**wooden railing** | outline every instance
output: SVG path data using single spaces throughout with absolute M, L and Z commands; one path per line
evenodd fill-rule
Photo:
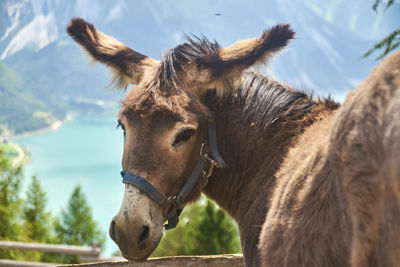
M 69 266 L 106 267 L 110 266 L 115 267 L 143 267 L 174 266 L 197 267 L 207 266 L 208 267 L 242 267 L 244 264 L 242 255 L 236 254 L 215 255 L 203 256 L 182 256 L 168 257 L 152 258 L 146 261 L 140 262 L 130 262 L 125 260 L 121 261 L 122 258 L 104 258 L 100 257 L 101 248 L 97 245 L 91 246 L 78 246 L 59 244 L 54 244 L 32 243 L 9 241 L 0 241 L 0 249 L 8 249 L 25 250 L 77 255 L 78 255 L 81 262 L 93 262 L 88 264 L 72 265 L 65 265 L 53 263 L 35 262 L 20 261 L 5 259 L 0 259 L 0 267 L 25 267 L 29 266 L 36 267 L 63 266 Z
M 114 261 L 100 262 L 88 264 L 70 265 L 66 266 L 83 267 L 164 267 L 171 266 L 198 267 L 244 267 L 243 256 L 238 254 L 226 254 L 224 255 L 186 256 L 163 257 L 157 258 L 151 258 L 148 260 L 142 262 L 124 261 Z
M 58 244 L 53 244 L 33 243 L 10 241 L 0 241 L 0 249 L 8 249 L 25 250 L 47 252 L 65 254 L 78 255 L 81 262 L 92 262 L 108 260 L 113 260 L 120 259 L 122 258 L 101 258 L 100 255 L 101 250 L 100 246 L 95 244 L 92 246 L 81 246 Z M 54 266 L 58 264 L 54 263 L 30 262 L 20 261 L 5 259 L 0 259 L 0 267 L 7 266 L 13 266 L 17 267 L 21 266 L 35 266 L 39 267 L 43 266 Z

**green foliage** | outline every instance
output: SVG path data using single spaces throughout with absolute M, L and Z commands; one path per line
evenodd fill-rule
M 9 143 L 5 143 L 0 141 L 0 148 L 3 152 L 3 156 L 11 160 L 16 157 L 18 156 L 18 152 L 15 147 L 15 146 Z
M 380 60 L 392 51 L 399 47 L 400 43 L 400 29 L 394 31 L 387 36 L 379 42 L 372 48 L 363 54 L 363 57 L 367 57 L 371 55 L 372 53 L 378 50 L 383 49 L 383 52 L 374 59 L 376 60 Z M 378 12 L 378 8 L 379 6 L 382 2 L 382 0 L 375 0 L 375 1 L 372 7 L 375 12 Z M 385 11 L 395 3 L 395 1 L 393 0 L 388 0 L 385 7 Z
M 379 60 L 386 56 L 389 53 L 395 49 L 400 45 L 400 29 L 395 31 L 394 31 L 382 40 L 376 44 L 375 44 L 373 48 L 372 48 L 365 53 L 364 53 L 363 57 L 366 57 L 372 54 L 376 50 L 384 48 L 383 52 L 378 56 L 374 60 Z
M 105 239 L 104 236 L 98 229 L 97 224 L 93 221 L 91 209 L 88 204 L 79 186 L 75 188 L 66 210 L 62 210 L 61 217 L 57 219 L 53 225 L 51 221 L 50 213 L 46 211 L 47 199 L 38 179 L 33 177 L 27 190 L 25 202 L 19 197 L 23 177 L 21 167 L 13 167 L 9 158 L 4 153 L 4 147 L 0 145 L 0 240 L 29 241 L 51 243 L 62 243 L 78 245 L 91 245 L 95 243 L 103 244 Z M 43 253 L 35 251 L 9 250 L 0 250 L 0 258 L 35 261 L 74 263 L 79 261 L 78 257 L 60 255 L 48 253 Z M 53 228 L 56 235 L 53 234 Z
M 51 218 L 50 213 L 46 211 L 47 197 L 37 177 L 32 177 L 31 182 L 26 193 L 26 198 L 24 202 L 22 216 L 24 228 L 24 241 L 30 241 L 42 243 L 52 243 L 51 230 Z M 23 259 L 31 261 L 46 261 L 51 262 L 51 258 L 54 258 L 52 254 L 35 251 L 25 251 Z
M 47 201 L 46 195 L 41 186 L 39 181 L 36 177 L 32 177 L 32 181 L 28 188 L 26 195 L 26 199 L 24 204 L 23 215 L 24 223 L 25 227 L 26 235 L 29 240 L 40 242 L 47 242 L 50 238 L 50 213 L 46 211 L 46 207 Z
M 21 168 L 13 168 L 9 159 L 4 156 L 3 148 L 0 148 L 0 240 L 19 240 L 23 232 L 19 220 L 20 209 L 22 202 L 19 196 L 20 188 L 21 187 L 22 173 Z M 0 258 L 16 258 L 21 254 L 17 251 L 7 250 L 0 250 Z
M 204 255 L 213 254 L 236 253 L 240 253 L 241 249 L 237 226 L 230 217 L 223 212 L 219 207 L 210 200 L 202 199 L 201 201 L 186 207 L 181 216 L 180 221 L 176 229 L 167 231 L 156 250 L 152 255 L 154 257 L 180 255 Z
M 80 186 L 76 186 L 69 200 L 68 205 L 66 210 L 62 210 L 61 213 L 60 218 L 55 221 L 55 231 L 61 243 L 76 245 L 91 245 L 94 243 L 104 243 L 104 236 L 99 230 L 96 222 L 93 220 L 91 208 L 88 204 L 85 196 L 82 191 Z
M 3 151 L 1 149 L 0 154 L 0 239 L 18 239 L 18 215 L 22 202 L 19 196 L 20 186 L 21 186 L 22 174 L 21 168 L 13 168 L 9 160 L 3 155 Z
M 192 231 L 190 236 L 199 243 L 197 243 L 192 247 L 192 251 L 199 255 L 214 254 L 240 253 L 240 242 L 238 237 L 237 228 L 229 217 L 211 201 L 207 199 L 207 201 L 203 215 L 200 219 L 196 226 L 197 231 Z
M 82 191 L 80 186 L 76 186 L 69 200 L 67 208 L 61 211 L 59 218 L 56 218 L 54 225 L 56 236 L 56 241 L 59 243 L 74 245 L 92 245 L 95 243 L 102 245 L 105 241 L 104 233 L 99 230 L 97 223 L 93 220 L 91 208 L 88 204 L 85 196 Z M 79 262 L 79 258 L 72 256 L 66 256 L 59 259 L 64 262 Z

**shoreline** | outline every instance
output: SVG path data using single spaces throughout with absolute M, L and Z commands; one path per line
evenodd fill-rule
M 67 114 L 65 118 L 62 120 L 58 120 L 53 123 L 49 126 L 44 128 L 39 129 L 18 134 L 7 136 L 2 136 L 3 139 L 8 140 L 13 140 L 21 138 L 29 137 L 39 135 L 57 130 L 66 123 L 72 120 L 73 118 L 74 117 L 70 114 Z
M 15 148 L 18 154 L 18 156 L 12 160 L 11 164 L 14 166 L 21 166 L 31 162 L 32 159 L 28 148 L 18 143 L 18 139 L 28 137 L 39 135 L 58 130 L 62 126 L 73 119 L 73 117 L 71 114 L 67 114 L 65 118 L 61 120 L 58 120 L 51 124 L 50 126 L 32 131 L 25 132 L 20 134 L 3 136 L 0 136 L 0 143 L 5 141 Z
M 22 166 L 30 162 L 31 161 L 31 157 L 29 152 L 27 148 L 19 144 L 11 142 L 8 143 L 14 146 L 14 147 L 17 151 L 18 155 L 17 157 L 13 159 L 12 164 L 14 166 L 19 167 L 17 166 Z
M 76 115 L 81 113 L 77 112 L 79 113 L 72 112 L 74 113 L 67 113 L 64 119 L 58 120 L 57 120 L 47 127 L 38 129 L 37 130 L 29 131 L 17 134 L 5 135 L 0 135 L 0 142 L 3 140 L 10 140 L 28 137 L 39 135 L 58 130 L 61 126 L 70 121 L 73 120 L 75 114 Z M 108 110 L 108 111 L 114 107 L 115 107 L 115 101 L 94 100 L 93 104 L 94 104 L 103 109 L 103 112 Z M 86 103 L 85 101 L 80 101 Z M 92 103 L 92 102 L 88 102 L 88 103 Z M 82 113 L 85 114 L 85 112 Z
M 1 140 L 0 144 L 4 150 L 4 155 L 6 160 L 8 160 L 13 167 L 19 167 L 24 165 L 30 162 L 31 158 L 30 153 L 28 149 L 22 145 L 14 142 Z

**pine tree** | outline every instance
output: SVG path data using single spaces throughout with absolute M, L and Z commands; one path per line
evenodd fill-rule
M 397 29 L 391 33 L 372 47 L 371 49 L 364 53 L 363 57 L 366 57 L 370 55 L 374 52 L 380 49 L 384 49 L 382 53 L 375 58 L 375 60 L 379 60 L 386 56 L 389 53 L 399 47 L 400 43 L 400 29 Z M 378 12 L 378 7 L 382 4 L 382 0 L 375 0 L 373 5 L 372 7 L 375 12 Z M 384 11 L 385 11 L 394 4 L 395 4 L 395 0 L 389 0 L 385 2 L 386 6 L 385 5 Z
M 67 244 L 78 245 L 91 245 L 94 243 L 104 243 L 105 239 L 104 234 L 99 229 L 97 223 L 93 220 L 91 207 L 88 204 L 85 196 L 82 191 L 80 186 L 76 186 L 69 200 L 68 205 L 66 210 L 62 210 L 59 218 L 55 222 L 55 231 L 59 242 Z
M 23 216 L 25 224 L 26 233 L 29 240 L 34 241 L 41 242 L 45 242 L 49 240 L 50 232 L 50 213 L 46 211 L 46 207 L 47 201 L 46 195 L 41 186 L 39 181 L 36 177 L 32 177 L 32 181 L 28 188 L 27 193 L 26 199 L 24 205 Z
M 9 160 L 4 155 L 3 151 L 0 148 L 0 240 L 19 240 L 23 234 L 20 223 L 18 221 L 21 209 L 20 209 L 22 201 L 19 196 L 21 182 L 23 177 L 21 168 L 14 168 Z M 13 259 L 17 258 L 20 253 L 11 250 L 0 250 L 0 258 L 9 258 Z
M 54 226 L 56 237 L 56 242 L 65 244 L 78 245 L 87 245 L 91 246 L 95 243 L 101 245 L 105 242 L 105 234 L 99 230 L 97 223 L 93 220 L 91 208 L 88 204 L 85 196 L 82 191 L 80 186 L 76 186 L 69 200 L 66 210 L 61 210 L 60 217 L 55 219 Z M 67 263 L 78 263 L 79 261 L 78 257 L 74 256 L 60 256 L 57 261 Z
M 19 234 L 18 232 L 19 228 L 18 223 L 18 216 L 20 209 L 21 204 L 21 200 L 19 196 L 20 187 L 22 178 L 22 173 L 21 168 L 13 168 L 9 160 L 4 156 L 2 151 L 0 151 L 0 239 L 17 239 Z
M 100 231 L 97 224 L 92 217 L 92 210 L 87 202 L 86 198 L 82 191 L 81 187 L 78 185 L 74 189 L 68 202 L 68 206 L 65 210 L 61 210 L 60 216 L 54 220 L 55 241 L 62 244 L 77 245 L 86 245 L 91 246 L 95 243 L 101 245 L 105 243 L 105 237 L 104 233 Z M 53 261 L 68 263 L 79 263 L 79 259 L 77 256 L 65 255 L 52 258 Z

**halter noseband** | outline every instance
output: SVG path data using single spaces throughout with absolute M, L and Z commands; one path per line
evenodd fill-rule
M 225 167 L 226 164 L 220 155 L 218 151 L 216 139 L 216 127 L 214 121 L 209 121 L 207 127 L 207 132 L 204 136 L 202 145 L 200 151 L 200 157 L 192 173 L 187 181 L 176 196 L 171 197 L 167 197 L 145 179 L 138 175 L 124 170 L 120 172 L 123 179 L 123 183 L 131 184 L 138 188 L 145 193 L 163 209 L 168 223 L 164 225 L 166 230 L 175 228 L 179 220 L 179 216 L 183 209 L 183 205 L 187 197 L 190 193 L 200 177 L 201 175 L 204 179 L 208 179 L 212 174 L 214 167 L 221 168 Z M 208 144 L 210 151 L 210 155 L 206 153 L 204 147 Z M 207 161 L 210 164 L 207 170 L 205 170 Z

